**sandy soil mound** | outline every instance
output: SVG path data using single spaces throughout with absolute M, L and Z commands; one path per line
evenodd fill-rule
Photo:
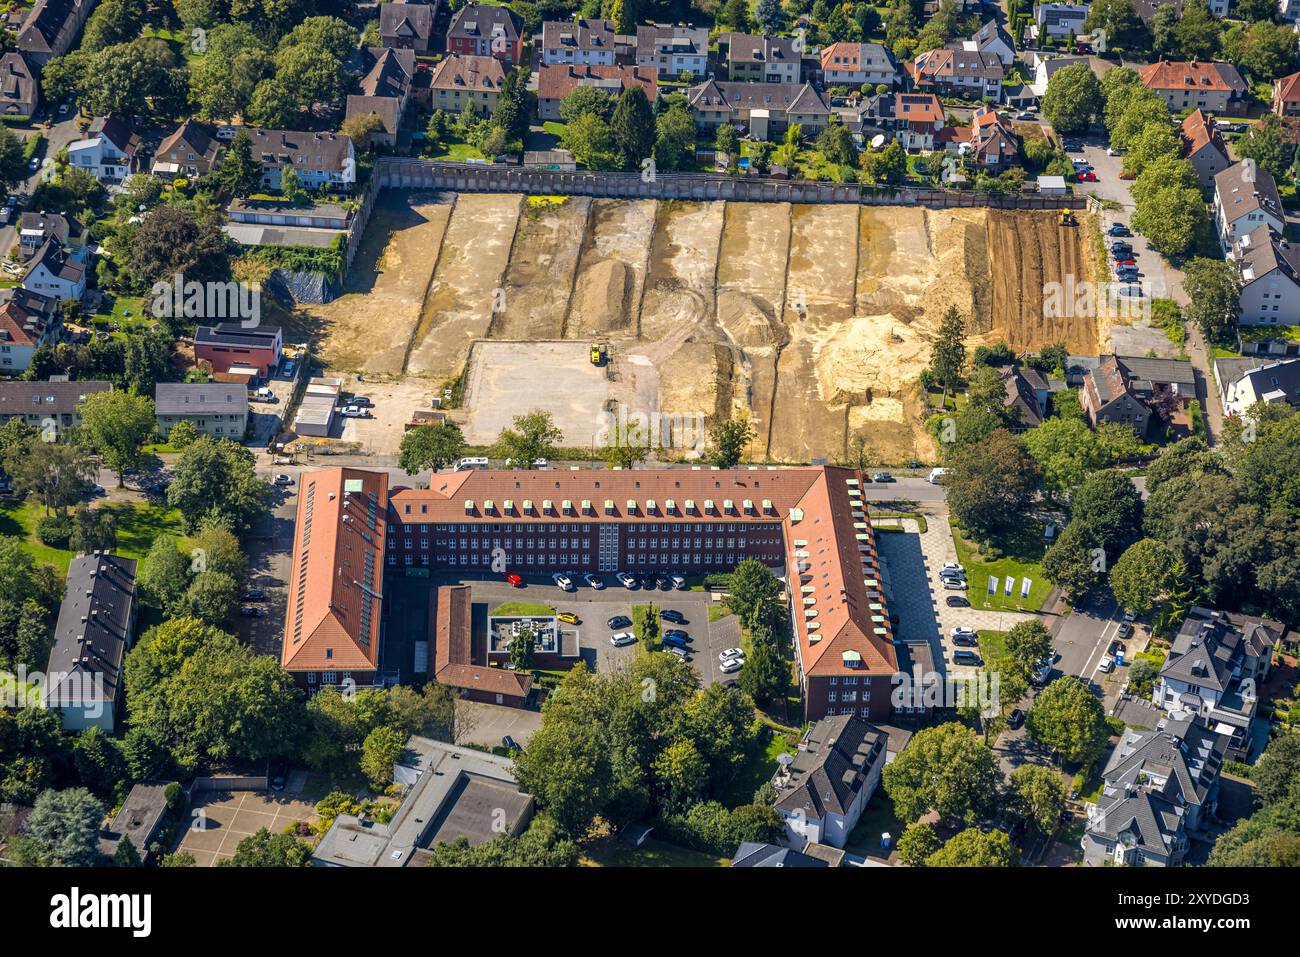
M 766 298 L 735 290 L 719 292 L 717 321 L 727 335 L 730 341 L 743 349 L 767 347 L 784 344 L 790 336 L 784 325 L 776 315 L 776 306 Z
M 692 341 L 684 343 L 674 352 L 665 368 L 673 370 L 672 375 L 664 375 L 660 380 L 659 407 L 665 415 L 681 418 L 707 419 L 711 422 L 715 416 L 729 414 L 731 402 L 731 381 L 734 363 L 731 351 L 725 347 L 709 342 Z
M 606 259 L 598 262 L 579 275 L 574 288 L 573 307 L 574 314 L 584 317 L 583 331 L 593 333 L 626 332 L 632 328 L 632 298 L 636 279 L 632 268 L 625 262 L 615 259 Z

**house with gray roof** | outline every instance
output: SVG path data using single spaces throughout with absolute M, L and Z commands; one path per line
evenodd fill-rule
M 1103 770 L 1103 786 L 1096 802 L 1089 804 L 1082 846 L 1085 866 L 1178 866 L 1190 845 L 1189 835 L 1203 829 L 1217 808 L 1220 770 L 1228 750 L 1228 736 L 1199 715 L 1184 712 L 1162 719 L 1154 730 L 1126 729 Z
M 1214 220 L 1224 254 L 1230 254 L 1241 239 L 1263 225 L 1279 236 L 1285 235 L 1285 217 L 1280 196 L 1273 176 L 1252 161 L 1240 161 L 1216 174 L 1214 178 Z
M 1086 418 L 1094 428 L 1104 422 L 1122 423 L 1130 426 L 1143 438 L 1151 433 L 1154 419 L 1156 425 L 1163 423 L 1178 432 L 1190 430 L 1189 404 L 1196 395 L 1195 375 L 1192 364 L 1185 360 L 1111 355 L 1100 357 L 1096 363 L 1085 370 L 1080 378 L 1080 402 Z M 1071 370 L 1067 366 L 1067 382 Z
M 842 849 L 878 785 L 888 752 L 888 734 L 851 714 L 828 715 L 812 724 L 800 742 L 793 761 L 782 766 L 773 779 L 777 792 L 775 806 L 786 822 L 786 835 L 791 845 L 800 850 L 811 844 L 825 844 Z M 829 692 L 831 702 L 835 700 L 836 692 Z
M 709 31 L 707 27 L 690 27 L 683 25 L 655 24 L 642 24 L 637 27 L 635 49 L 636 65 L 655 69 L 659 79 L 675 80 L 684 73 L 699 78 L 708 73 Z
M 1004 406 L 1013 417 L 1012 431 L 1021 431 L 1041 425 L 1047 414 L 1047 405 L 1051 390 L 1044 376 L 1031 366 L 1012 366 L 1003 367 L 999 372 L 1004 388 Z
M 741 842 L 732 861 L 731 867 L 752 867 L 771 868 L 794 867 L 825 867 L 830 866 L 827 861 L 803 853 L 792 848 L 769 843 Z
M 219 439 L 224 438 L 240 442 L 245 434 L 248 416 L 248 393 L 244 386 L 231 383 L 212 382 L 208 383 L 157 383 L 155 395 L 155 412 L 159 435 L 166 439 L 175 425 L 181 421 L 189 421 L 203 434 Z
M 87 396 L 101 392 L 111 391 L 113 385 L 108 381 L 92 380 L 69 381 L 66 377 L 58 377 L 45 381 L 0 381 L 0 425 L 15 418 L 48 434 L 58 434 L 82 423 L 80 408 Z
M 687 100 L 697 127 L 707 130 L 727 124 L 747 129 L 750 135 L 761 140 L 775 140 L 792 124 L 799 124 L 806 136 L 816 136 L 827 126 L 831 114 L 830 107 L 821 93 L 808 83 L 743 83 L 709 80 L 686 90 Z
M 1250 726 L 1258 706 L 1258 686 L 1270 672 L 1273 649 L 1280 643 L 1287 630 L 1284 625 L 1265 619 L 1197 607 L 1188 612 L 1153 687 L 1152 702 L 1172 717 L 1181 714 L 1200 715 L 1216 732 L 1227 736 L 1226 754 L 1233 760 L 1246 760 L 1251 746 Z
M 394 782 L 406 790 L 397 811 L 387 823 L 341 813 L 314 849 L 313 863 L 321 867 L 401 867 L 426 865 L 432 848 L 441 843 L 451 843 L 464 836 L 473 847 L 503 835 L 518 835 L 525 830 L 534 812 L 534 798 L 518 789 L 510 759 L 413 735 L 406 743 L 405 753 L 394 768 Z
M 1244 415 L 1257 401 L 1272 404 L 1286 403 L 1295 408 L 1300 406 L 1300 358 L 1292 358 L 1279 361 L 1262 360 L 1258 357 L 1250 358 L 1215 358 L 1214 363 L 1215 378 L 1225 413 L 1231 416 Z
M 1267 224 L 1261 224 L 1252 231 L 1240 237 L 1235 244 L 1230 259 L 1239 268 L 1241 275 L 1241 290 L 1239 296 L 1238 326 L 1300 325 L 1300 246 L 1289 241 L 1273 231 Z
M 122 669 L 126 652 L 134 638 L 137 608 L 135 588 L 137 561 L 103 553 L 75 557 L 70 563 L 64 596 L 55 628 L 54 641 L 46 671 L 45 706 L 60 713 L 65 731 L 80 731 L 94 726 L 113 734 L 122 690 Z

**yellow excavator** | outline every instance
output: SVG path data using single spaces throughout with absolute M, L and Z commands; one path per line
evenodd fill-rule
M 606 343 L 600 342 L 596 342 L 591 344 L 589 356 L 591 363 L 598 366 L 604 365 L 608 360 L 608 347 Z
M 1071 210 L 1067 208 L 1061 208 L 1059 212 L 1058 220 L 1060 225 L 1065 226 L 1073 226 L 1077 225 L 1077 221 Z

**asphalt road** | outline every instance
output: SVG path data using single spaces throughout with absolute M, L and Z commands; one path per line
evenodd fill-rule
M 1061 673 L 1099 684 L 1103 675 L 1098 668 L 1112 640 L 1116 638 L 1124 614 L 1112 596 L 1107 596 L 1093 600 L 1086 609 L 1077 609 L 1062 619 L 1054 637 L 1054 645 L 1060 656 L 1055 668 Z

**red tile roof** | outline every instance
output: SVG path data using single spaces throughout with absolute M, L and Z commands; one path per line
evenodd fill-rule
M 1202 110 L 1198 109 L 1185 118 L 1181 126 L 1181 133 L 1186 145 L 1186 155 L 1194 155 L 1207 145 L 1211 144 L 1227 159 L 1228 150 L 1219 132 L 1206 117 Z
M 1238 93 L 1244 92 L 1245 86 L 1235 68 L 1228 63 L 1192 61 L 1168 61 L 1162 60 L 1141 68 L 1139 75 L 1144 85 L 1150 89 L 1169 90 L 1203 90 Z
M 647 100 L 653 103 L 657 96 L 657 74 L 653 67 L 554 64 L 540 66 L 537 95 L 539 99 L 562 99 L 581 85 L 595 85 L 606 89 L 615 94 L 634 85 L 640 85 L 645 93 Z
M 528 695 L 533 682 L 532 675 L 508 669 L 473 664 L 471 590 L 467 585 L 438 587 L 436 596 L 435 677 L 439 683 L 453 687 L 523 698 Z
M 282 663 L 289 671 L 374 671 L 378 660 L 380 609 L 388 499 L 388 473 L 346 468 L 303 473 L 299 494 Z

